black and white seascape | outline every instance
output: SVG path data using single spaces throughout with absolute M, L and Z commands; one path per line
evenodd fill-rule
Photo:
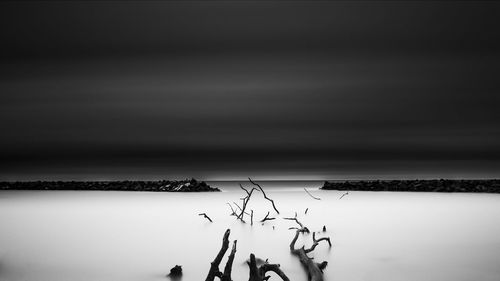
M 95 281 L 218 280 L 399 281 L 496 281 L 500 280 L 500 88 L 500 3 L 487 1 L 8 1 L 0 3 L 0 198 L 0 281 Z

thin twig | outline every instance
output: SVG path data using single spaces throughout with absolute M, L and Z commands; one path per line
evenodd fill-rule
M 304 249 L 305 253 L 308 253 L 313 251 L 319 243 L 321 241 L 327 241 L 330 247 L 332 246 L 331 242 L 329 237 L 324 237 L 317 239 L 316 240 L 315 232 L 313 232 L 313 242 L 312 246 L 308 249 Z
M 345 196 L 349 194 L 349 192 L 344 192 L 346 193 L 342 194 L 340 198 L 339 199 L 339 200 L 343 198 Z
M 240 207 L 237 203 L 233 201 L 233 204 L 241 211 L 243 211 L 242 207 Z M 249 213 L 245 212 L 245 214 L 249 215 Z
M 264 198 L 270 201 L 271 201 L 273 207 L 277 214 L 279 214 L 279 212 L 275 205 L 274 201 L 268 197 L 267 196 L 262 187 L 258 184 L 251 180 L 253 179 L 249 178 L 248 178 L 250 182 L 258 187 L 263 194 Z
M 230 203 L 226 203 L 231 209 L 232 213 L 229 215 L 233 216 L 237 216 L 237 215 L 234 209 Z
M 211 262 L 211 266 L 208 274 L 205 280 L 206 281 L 214 281 L 214 280 L 216 276 L 220 278 L 222 274 L 219 269 L 219 265 L 221 262 L 223 257 L 227 250 L 229 246 L 229 241 L 230 229 L 227 229 L 224 234 L 223 239 L 222 246 L 214 260 Z
M 266 215 L 260 222 L 264 222 L 268 220 L 273 220 L 276 218 L 272 217 L 270 219 L 269 215 L 270 213 L 268 210 L 268 213 Z
M 293 227 L 288 228 L 290 229 L 296 229 L 302 231 L 300 232 L 304 232 L 309 233 L 309 229 L 308 228 L 303 226 L 303 225 L 297 218 L 297 213 L 295 213 L 295 217 L 293 217 L 283 218 L 286 220 L 292 220 L 296 222 L 300 227 L 301 228 Z
M 211 222 L 213 222 L 211 218 L 205 213 L 201 213 L 197 215 L 202 216 L 203 216 Z
M 236 251 L 237 245 L 237 240 L 234 240 L 233 243 L 232 249 L 228 258 L 224 271 L 222 280 L 232 280 L 231 276 L 232 268 L 233 263 Z
M 305 192 L 312 198 L 316 200 L 321 200 L 321 198 L 313 196 L 306 188 L 304 188 Z
M 252 194 L 254 190 L 258 190 L 255 188 L 253 188 L 249 191 L 246 189 L 240 184 L 239 183 L 240 188 L 246 192 L 247 194 L 247 196 L 243 198 L 241 198 L 242 202 L 242 208 L 240 208 L 241 212 L 238 216 L 236 217 L 242 221 L 244 221 L 244 214 L 250 215 L 245 211 L 245 210 Z

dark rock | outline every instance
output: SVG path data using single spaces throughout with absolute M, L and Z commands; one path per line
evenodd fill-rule
M 480 180 L 452 180 L 440 179 L 438 180 L 400 180 L 382 181 L 378 180 L 374 181 L 356 181 L 334 182 L 325 182 L 321 189 L 328 190 L 339 190 L 346 191 L 350 190 L 365 191 L 403 191 L 426 192 L 471 192 L 494 193 L 500 193 L 500 179 Z
M 170 277 L 178 277 L 182 276 L 182 266 L 178 265 L 175 266 L 171 269 L 169 274 L 167 275 Z
M 124 191 L 142 191 L 165 192 L 203 192 L 220 191 L 220 189 L 211 187 L 203 181 L 198 181 L 194 179 L 189 180 L 173 181 L 162 180 L 158 181 L 88 181 L 84 182 L 70 181 L 62 182 L 64 181 L 50 181 L 44 182 L 40 181 L 32 182 L 0 182 L 0 190 L 101 190 Z

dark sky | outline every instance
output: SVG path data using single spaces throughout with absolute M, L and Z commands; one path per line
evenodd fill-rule
M 206 179 L 225 179 L 249 176 L 264 178 L 299 178 L 468 177 L 500 177 L 500 4 L 493 2 L 410 2 L 406 1 L 370 2 L 231 1 L 175 2 L 94 1 L 28 2 L 0 3 L 0 131 L 0 179 L 92 179 L 196 177 Z

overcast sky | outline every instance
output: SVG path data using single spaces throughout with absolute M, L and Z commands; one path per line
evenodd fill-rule
M 491 177 L 500 177 L 500 4 L 493 2 L 389 2 L 212 1 L 178 3 L 169 1 L 136 2 L 132 1 L 87 2 L 24 2 L 0 3 L 1 44 L 0 85 L 0 179 L 92 179 L 196 177 L 206 179 L 222 179 L 252 177 L 275 178 Z

